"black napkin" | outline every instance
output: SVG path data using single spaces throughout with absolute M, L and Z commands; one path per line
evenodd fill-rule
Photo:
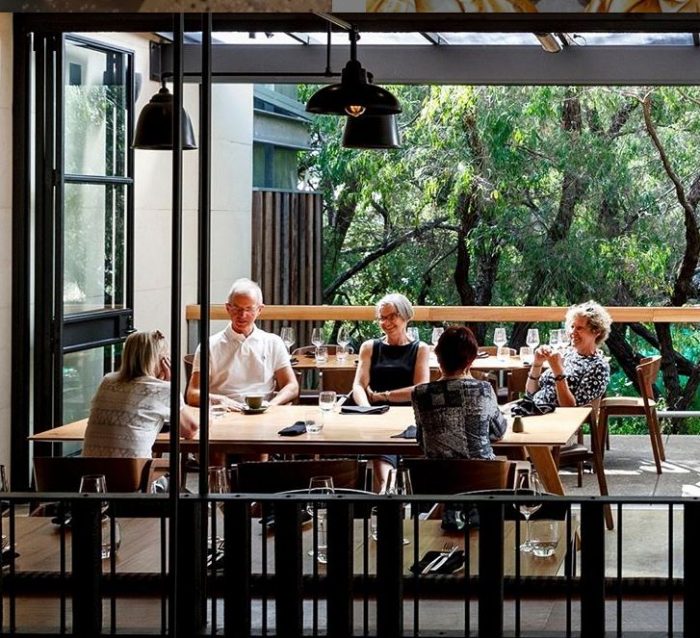
M 1 551 L 0 564 L 4 568 L 8 566 L 13 562 L 15 558 L 19 557 L 20 554 L 11 550 L 9 547 L 8 547 Z
M 347 406 L 343 405 L 341 409 L 341 414 L 383 414 L 389 410 L 389 405 L 367 406 Z
M 463 550 L 458 550 L 452 554 L 442 566 L 438 570 L 429 572 L 424 575 L 435 574 L 451 574 L 463 566 L 465 558 Z M 421 574 L 424 568 L 442 552 L 437 551 L 428 551 L 419 561 L 410 567 L 410 571 L 415 574 Z
M 279 435 L 284 436 L 295 436 L 300 435 L 306 433 L 306 427 L 304 421 L 297 421 L 292 425 L 284 428 L 278 432 Z
M 274 527 L 275 523 L 275 516 L 273 511 L 259 520 L 259 524 L 265 524 L 268 530 L 270 530 Z M 312 520 L 313 518 L 312 514 L 306 510 L 302 510 L 301 515 L 301 523 L 302 525 Z
M 514 403 L 511 407 L 511 415 L 516 416 L 530 416 L 547 414 L 555 411 L 556 407 L 554 403 L 541 402 L 535 403 L 531 397 L 525 396 Z
M 299 359 L 295 356 L 294 356 L 290 358 L 290 365 L 295 365 L 299 363 Z
M 391 436 L 390 438 L 396 438 L 415 439 L 417 435 L 417 427 L 414 425 L 409 425 L 405 430 L 400 433 Z

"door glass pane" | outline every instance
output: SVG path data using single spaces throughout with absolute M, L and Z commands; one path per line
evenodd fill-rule
M 125 185 L 66 184 L 64 204 L 64 314 L 103 309 L 118 309 L 124 307 L 125 284 Z
M 90 403 L 104 374 L 114 370 L 119 363 L 118 358 L 121 353 L 122 344 L 114 346 L 100 347 L 64 355 L 63 374 L 63 424 L 85 418 L 89 415 Z
M 66 174 L 121 176 L 126 175 L 126 129 L 127 97 L 124 68 L 125 55 L 90 48 L 84 44 L 68 40 L 65 49 L 64 161 Z

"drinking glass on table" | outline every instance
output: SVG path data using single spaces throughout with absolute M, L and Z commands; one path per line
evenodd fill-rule
M 107 512 L 109 506 L 107 502 L 103 502 L 101 508 L 101 560 L 110 558 L 112 550 L 112 545 L 111 541 L 112 531 L 114 532 L 114 551 L 118 551 L 121 541 L 121 536 L 120 527 L 115 519 L 109 516 Z M 79 488 L 79 492 L 84 493 L 93 493 L 106 494 L 106 479 L 104 474 L 83 475 L 80 480 Z
M 497 359 L 500 361 L 505 361 L 507 357 L 505 353 L 504 347 L 507 342 L 507 337 L 505 328 L 500 327 L 494 329 L 494 333 L 493 342 L 497 347 Z
M 323 422 L 327 414 L 331 413 L 335 406 L 337 396 L 335 391 L 321 391 L 319 394 L 319 407 L 321 411 Z
M 536 328 L 530 328 L 527 333 L 526 340 L 526 344 L 534 351 L 540 343 L 539 330 Z
M 560 346 L 560 336 L 559 329 L 552 329 L 549 333 L 549 344 L 553 351 L 558 351 Z
M 569 336 L 566 329 L 562 328 L 563 329 L 559 329 L 559 336 L 560 350 L 563 352 L 565 348 L 569 345 Z
M 327 563 L 327 551 L 326 528 L 325 524 L 326 520 L 326 503 L 322 501 L 316 501 L 308 503 L 307 510 L 315 519 L 314 536 L 314 547 L 307 552 L 307 555 L 314 557 L 318 562 L 323 564 Z M 326 495 L 334 493 L 333 477 L 329 476 L 315 476 L 310 479 L 308 491 L 309 495 Z
M 532 365 L 534 361 L 534 356 L 532 347 L 528 346 L 522 346 L 519 351 L 521 361 L 523 365 L 528 366 Z
M 409 495 L 413 493 L 410 472 L 407 468 L 400 467 L 389 470 L 386 493 L 401 496 Z M 410 505 L 403 504 L 402 508 L 404 518 L 410 518 Z M 404 545 L 410 544 L 410 540 L 404 537 L 402 540 Z
M 543 488 L 535 470 L 531 470 L 528 472 L 521 472 L 517 478 L 515 494 L 519 496 L 530 495 L 537 497 L 543 493 Z M 530 519 L 533 514 L 541 508 L 541 503 L 533 501 L 524 501 L 513 505 L 521 514 L 526 522 L 526 537 L 524 542 L 520 546 L 520 551 L 525 552 L 532 552 L 532 547 L 530 533 Z
M 296 342 L 296 338 L 295 331 L 294 327 L 286 326 L 281 328 L 280 336 L 290 355 L 291 355 L 291 346 Z
M 443 333 L 445 328 L 441 327 L 435 327 L 432 331 L 431 338 L 431 342 L 433 346 L 437 345 L 438 342 L 440 337 Z
M 412 342 L 419 342 L 420 340 L 420 335 L 418 327 L 412 326 L 407 328 L 407 334 L 409 338 L 410 338 Z
M 346 360 L 348 353 L 348 346 L 350 342 L 350 330 L 345 326 L 341 326 L 338 332 L 337 339 L 336 357 L 337 361 L 341 363 Z

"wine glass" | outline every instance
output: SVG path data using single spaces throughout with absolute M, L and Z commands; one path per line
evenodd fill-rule
M 386 493 L 401 496 L 413 494 L 410 472 L 407 468 L 401 467 L 389 470 Z M 404 517 L 410 518 L 410 506 L 404 503 L 402 506 Z M 402 541 L 404 545 L 410 544 L 410 540 L 404 537 Z
M 322 415 L 322 419 L 325 421 L 326 414 L 330 413 L 334 409 L 337 397 L 336 392 L 334 391 L 320 391 L 319 394 L 319 407 L 321 411 Z
M 407 334 L 411 341 L 416 342 L 420 341 L 420 335 L 418 327 L 412 326 L 407 328 Z
M 323 332 L 322 328 L 314 328 L 312 332 L 311 340 L 312 344 L 316 346 L 317 348 L 325 343 Z
M 308 513 L 315 517 L 317 524 L 316 530 L 318 535 L 314 540 L 316 546 L 308 551 L 306 555 L 314 556 L 318 562 L 323 564 L 327 563 L 327 548 L 325 522 L 326 516 L 326 504 L 323 502 L 314 502 L 308 504 L 307 509 Z M 310 479 L 308 491 L 309 495 L 320 494 L 334 494 L 334 489 L 333 478 L 330 476 L 315 476 Z
M 350 330 L 345 326 L 341 326 L 338 332 L 337 337 L 337 344 L 343 348 L 347 347 L 351 340 L 350 334 Z
M 526 340 L 527 345 L 532 348 L 533 352 L 536 349 L 540 342 L 539 332 L 537 328 L 530 328 L 527 333 Z
M 549 333 L 549 344 L 553 351 L 558 351 L 560 344 L 560 336 L 559 329 L 552 329 Z
M 114 523 L 114 552 L 118 550 L 121 540 L 121 535 L 119 523 L 107 514 L 108 504 L 104 501 L 101 508 L 101 559 L 104 560 L 110 558 L 112 550 L 111 538 L 112 530 L 112 520 Z M 79 492 L 84 493 L 97 493 L 102 494 L 106 493 L 106 479 L 104 474 L 91 474 L 81 476 L 79 487 Z
M 565 348 L 569 345 L 569 336 L 567 330 L 564 328 L 559 329 L 559 338 L 560 350 L 563 352 Z
M 507 342 L 507 337 L 505 328 L 500 327 L 494 329 L 493 343 L 499 348 L 503 347 Z
M 535 470 L 520 473 L 517 479 L 516 495 L 532 495 L 536 497 L 543 493 L 543 488 Z M 532 546 L 530 532 L 530 519 L 533 514 L 541 508 L 542 503 L 525 501 L 514 505 L 522 515 L 526 522 L 526 539 L 520 546 L 520 551 L 525 552 L 532 552 Z
M 432 330 L 431 338 L 431 342 L 433 346 L 437 345 L 438 342 L 440 337 L 443 333 L 445 328 L 441 327 L 434 327 Z
M 281 328 L 280 336 L 288 350 L 288 352 L 291 356 L 291 346 L 296 342 L 296 338 L 295 331 L 294 327 L 286 326 Z

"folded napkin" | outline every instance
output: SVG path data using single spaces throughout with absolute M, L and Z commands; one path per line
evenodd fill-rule
M 488 352 L 483 351 L 479 351 L 477 354 L 477 358 L 487 358 L 490 356 Z
M 294 356 L 290 358 L 290 365 L 295 365 L 299 363 L 299 359 L 295 356 Z
M 463 567 L 465 559 L 464 553 L 461 549 L 452 554 L 442 566 L 435 571 L 431 571 L 426 574 L 451 574 Z M 415 574 L 421 574 L 427 565 L 442 553 L 438 551 L 428 551 L 419 561 L 410 567 L 410 571 Z
M 389 405 L 367 406 L 347 406 L 343 405 L 341 409 L 341 414 L 383 414 L 389 410 Z
M 1 551 L 0 563 L 3 568 L 10 565 L 14 560 L 16 558 L 20 556 L 20 554 L 11 550 L 9 547 L 8 547 Z
M 275 516 L 273 511 L 259 520 L 260 525 L 266 525 L 267 529 L 269 530 L 274 527 L 275 523 Z M 306 510 L 302 510 L 301 515 L 301 523 L 302 525 L 312 520 L 313 518 L 312 514 Z
M 400 433 L 391 436 L 390 438 L 398 438 L 415 439 L 417 434 L 417 427 L 414 425 L 409 425 L 405 430 Z
M 278 432 L 279 435 L 284 436 L 295 436 L 300 435 L 306 433 L 306 427 L 304 421 L 298 421 L 290 426 L 284 428 Z
M 552 403 L 543 402 L 535 403 L 531 397 L 527 396 L 515 401 L 511 408 L 511 414 L 514 416 L 530 416 L 547 414 L 555 411 L 556 405 Z

